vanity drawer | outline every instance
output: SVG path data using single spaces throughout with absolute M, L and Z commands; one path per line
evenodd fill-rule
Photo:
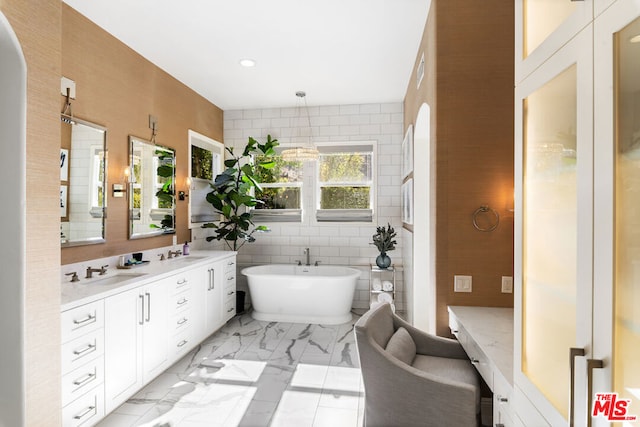
M 84 394 L 88 390 L 104 382 L 104 357 L 99 357 L 63 376 L 62 379 L 62 404 L 65 406 Z
M 166 280 L 170 281 L 172 287 L 169 289 L 173 289 L 174 293 L 180 293 L 184 291 L 189 288 L 192 282 L 191 279 L 190 274 L 186 273 L 173 276 Z
M 98 301 L 68 310 L 61 313 L 61 338 L 62 343 L 67 342 L 94 330 L 103 328 L 104 324 L 104 305 L 103 300 Z
M 104 330 L 100 329 L 77 338 L 62 345 L 61 365 L 63 375 L 88 362 L 97 358 L 104 354 Z
M 176 313 L 181 312 L 191 306 L 192 302 L 192 294 L 189 290 L 184 292 L 180 293 L 170 297 L 169 301 L 170 301 L 169 305 L 170 313 Z
M 490 362 L 487 356 L 482 351 L 475 342 L 468 334 L 466 330 L 459 324 L 457 337 L 472 363 L 481 375 L 484 380 L 489 387 L 489 388 L 493 390 L 493 370 Z
M 189 328 L 192 322 L 191 316 L 191 312 L 181 312 L 170 319 L 169 323 L 169 327 L 172 334 L 177 333 L 185 329 Z
M 236 262 L 235 258 L 231 258 L 223 262 L 225 266 L 224 269 L 225 273 L 227 273 L 232 272 L 235 276 L 236 268 Z
M 193 342 L 192 332 L 190 328 L 187 328 L 170 339 L 169 344 L 169 349 L 170 353 L 173 357 L 175 361 L 176 360 L 190 350 L 193 346 L 195 342 Z
M 62 409 L 62 423 L 63 427 L 71 427 L 90 426 L 96 424 L 100 419 L 104 417 L 105 412 L 104 403 L 104 387 L 97 387 L 87 393 Z

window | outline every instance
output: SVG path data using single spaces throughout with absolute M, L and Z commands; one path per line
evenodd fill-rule
M 342 145 L 330 145 L 317 147 L 321 153 L 318 161 L 317 196 L 317 206 L 316 219 L 320 222 L 373 222 L 374 191 L 373 174 L 374 162 L 374 148 L 372 144 L 344 144 Z
M 277 155 L 271 158 L 275 161 L 275 167 L 268 169 L 257 167 L 256 171 L 262 192 L 255 197 L 263 202 L 257 205 L 254 211 L 254 218 L 259 221 L 300 222 L 302 218 L 302 196 L 303 174 L 303 162 L 283 160 L 281 156 Z M 259 164 L 263 156 L 258 156 L 255 164 Z

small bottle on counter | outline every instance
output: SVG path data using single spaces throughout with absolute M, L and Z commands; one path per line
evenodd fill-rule
M 183 244 L 183 255 L 189 255 L 189 247 L 188 242 L 185 242 L 184 246 Z

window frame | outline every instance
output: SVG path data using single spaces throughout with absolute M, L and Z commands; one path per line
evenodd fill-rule
M 330 225 L 338 223 L 357 223 L 370 224 L 376 221 L 377 192 L 378 194 L 377 183 L 378 174 L 377 169 L 377 143 L 374 141 L 344 141 L 340 142 L 316 143 L 316 145 L 321 154 L 355 153 L 359 152 L 366 153 L 371 153 L 371 178 L 368 185 L 364 185 L 363 182 L 355 183 L 342 182 L 338 183 L 328 183 L 320 180 L 320 160 L 315 164 L 314 189 L 313 216 L 315 224 L 320 225 Z M 331 187 L 369 187 L 369 209 L 320 209 L 322 187 Z

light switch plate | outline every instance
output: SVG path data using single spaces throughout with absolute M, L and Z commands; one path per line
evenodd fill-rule
M 511 276 L 502 276 L 501 288 L 501 292 L 504 293 L 513 293 L 513 277 Z
M 456 275 L 454 277 L 454 292 L 472 292 L 472 276 Z

